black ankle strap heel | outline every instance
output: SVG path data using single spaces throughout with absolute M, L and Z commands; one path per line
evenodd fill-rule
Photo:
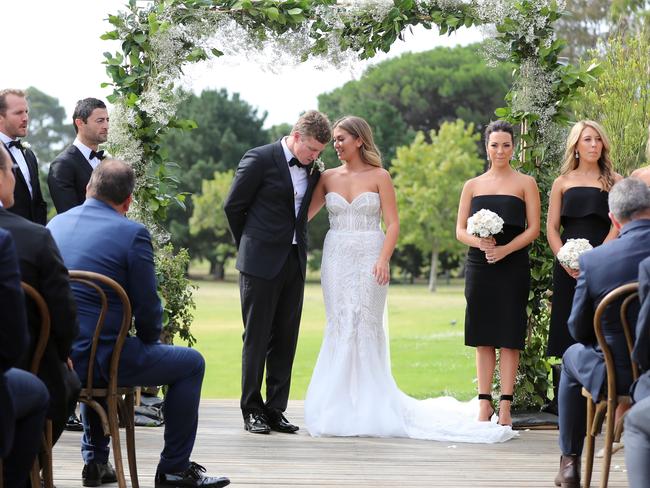
M 508 401 L 512 402 L 514 397 L 513 396 L 512 394 L 501 394 L 499 398 L 499 402 L 504 401 Z M 499 418 L 497 418 L 497 422 L 499 425 L 508 426 L 512 427 L 512 424 L 502 424 L 499 420 Z
M 485 400 L 490 402 L 490 406 L 492 411 L 487 421 L 489 421 L 495 413 L 495 409 L 493 403 L 493 399 L 491 394 L 478 394 L 478 399 L 481 400 Z

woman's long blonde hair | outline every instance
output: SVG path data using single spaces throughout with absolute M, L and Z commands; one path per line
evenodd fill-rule
M 610 142 L 602 126 L 595 121 L 587 120 L 583 120 L 576 123 L 572 128 L 567 138 L 566 147 L 563 163 L 561 167 L 560 173 L 564 175 L 577 168 L 580 160 L 576 157 L 577 145 L 584 129 L 588 127 L 596 131 L 602 140 L 603 146 L 598 163 L 600 174 L 599 179 L 604 190 L 608 192 L 615 183 L 613 166 L 610 157 Z
M 372 131 L 368 123 L 362 118 L 355 116 L 344 116 L 335 122 L 332 129 L 333 130 L 339 127 L 352 135 L 352 136 L 361 140 L 362 144 L 359 149 L 361 159 L 363 162 L 376 167 L 382 167 L 381 153 L 374 142 Z

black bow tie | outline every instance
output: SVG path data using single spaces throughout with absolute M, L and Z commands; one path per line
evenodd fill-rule
M 20 140 L 12 140 L 14 141 L 10 141 L 7 145 L 8 150 L 9 149 L 13 147 L 15 147 L 19 149 L 19 150 L 23 150 L 23 146 Z
M 105 158 L 104 154 L 104 150 L 99 150 L 101 151 L 96 152 L 93 150 L 92 149 L 89 156 L 89 160 L 91 160 L 96 157 L 97 159 L 101 161 L 102 160 Z
M 297 158 L 293 157 L 288 163 L 290 167 L 295 166 L 300 169 L 306 169 L 306 166 L 301 164 Z

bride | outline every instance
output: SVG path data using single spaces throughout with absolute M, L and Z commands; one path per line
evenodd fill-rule
M 399 222 L 395 192 L 390 175 L 382 166 L 380 154 L 373 141 L 371 130 L 366 121 L 358 117 L 348 116 L 337 121 L 333 126 L 334 147 L 343 165 L 323 172 L 314 192 L 309 211 L 309 220 L 325 205 L 329 215 L 330 228 L 325 239 L 321 270 L 321 277 L 327 321 L 322 345 L 305 399 L 305 422 L 311 436 L 355 436 L 406 437 L 456 442 L 503 442 L 517 435 L 510 427 L 475 420 L 478 409 L 477 401 L 462 403 L 450 397 L 421 400 L 412 399 L 398 389 L 391 372 L 385 309 L 389 278 L 389 261 L 399 236 Z M 381 230 L 382 216 L 386 232 Z

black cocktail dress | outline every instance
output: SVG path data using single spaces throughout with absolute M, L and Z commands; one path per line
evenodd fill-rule
M 567 189 L 562 196 L 561 217 L 562 230 L 561 237 L 563 244 L 570 238 L 586 238 L 593 247 L 601 245 L 610 230 L 611 224 L 608 214 L 608 192 L 595 187 L 578 186 Z M 551 317 L 547 351 L 547 356 L 562 357 L 567 348 L 576 342 L 569 333 L 567 324 L 570 314 L 576 284 L 576 280 L 569 275 L 556 259 L 553 274 L 553 287 Z
M 485 253 L 478 248 L 470 247 L 468 251 L 465 280 L 465 295 L 467 303 L 465 319 L 465 344 L 469 346 L 486 346 L 501 347 L 523 350 L 527 327 L 527 316 L 526 309 L 530 286 L 530 267 L 527 247 L 515 251 L 496 263 L 490 264 L 486 261 Z M 488 209 L 498 214 L 504 221 L 503 232 L 494 236 L 498 245 L 505 245 L 526 229 L 526 205 L 522 199 L 512 195 L 481 195 L 472 197 L 470 215 L 482 209 Z

